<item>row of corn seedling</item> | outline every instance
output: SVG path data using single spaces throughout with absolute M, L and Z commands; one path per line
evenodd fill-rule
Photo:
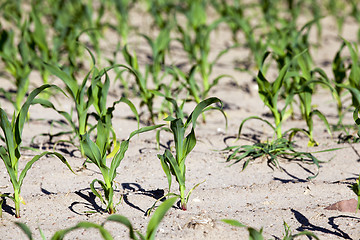
M 272 114 L 275 125 L 257 116 L 250 117 L 242 121 L 239 128 L 239 136 L 245 122 L 251 119 L 258 119 L 269 125 L 274 131 L 273 140 L 252 146 L 234 146 L 226 150 L 235 150 L 227 160 L 235 158 L 239 161 L 247 157 L 243 169 L 247 166 L 250 160 L 266 154 L 269 158 L 269 162 L 277 166 L 277 157 L 285 155 L 310 160 L 318 166 L 319 162 L 311 153 L 305 153 L 294 150 L 291 140 L 299 131 L 309 137 L 309 146 L 315 146 L 313 117 L 318 116 L 325 124 L 327 130 L 331 133 L 330 125 L 324 115 L 312 106 L 312 97 L 319 84 L 329 89 L 336 102 L 340 125 L 346 110 L 343 105 L 343 93 L 350 93 L 352 102 L 350 108 L 353 112 L 359 106 L 358 57 L 357 45 L 345 40 L 333 61 L 333 77 L 327 76 L 324 70 L 313 66 L 311 51 L 313 46 L 309 39 L 309 31 L 315 26 L 321 38 L 321 21 L 324 12 L 336 17 L 340 33 L 345 17 L 334 11 L 335 1 L 329 1 L 323 6 L 316 1 L 260 1 L 256 4 L 243 3 L 239 1 L 184 1 L 144 1 L 159 33 L 155 38 L 134 30 L 129 13 L 140 3 L 135 1 L 100 1 L 97 6 L 81 1 L 32 1 L 30 10 L 23 9 L 24 1 L 7 1 L 1 5 L 1 28 L 0 57 L 16 88 L 16 94 L 12 95 L 5 89 L 1 90 L 6 98 L 14 105 L 15 111 L 11 122 L 2 109 L 1 115 L 2 139 L 5 144 L 1 149 L 1 156 L 5 164 L 14 188 L 14 195 L 4 195 L 15 201 L 16 216 L 19 216 L 20 189 L 24 178 L 31 165 L 44 155 L 53 154 L 66 164 L 65 157 L 56 152 L 45 152 L 34 157 L 20 173 L 17 165 L 21 155 L 21 135 L 30 104 L 38 104 L 56 111 L 65 118 L 72 130 L 73 142 L 88 159 L 99 168 L 104 179 L 94 179 L 90 185 L 93 192 L 106 206 L 108 213 L 116 212 L 113 201 L 115 173 L 126 153 L 131 138 L 137 134 L 163 127 L 155 124 L 157 116 L 170 115 L 164 120 L 170 122 L 170 127 L 165 129 L 173 134 L 176 152 L 174 156 L 170 149 L 158 155 L 169 184 L 169 196 L 174 195 L 170 190 L 173 175 L 178 183 L 181 208 L 185 210 L 188 199 L 195 186 L 187 192 L 185 186 L 185 159 L 196 144 L 195 132 L 196 120 L 210 105 L 221 101 L 216 98 L 207 98 L 210 91 L 227 75 L 213 76 L 212 71 L 221 56 L 234 48 L 241 46 L 249 48 L 258 73 L 255 77 L 259 88 L 259 95 Z M 106 102 L 110 84 L 109 71 L 115 71 L 123 86 L 128 90 L 133 87 L 148 110 L 150 126 L 137 129 L 124 141 L 120 143 L 111 122 L 115 106 L 120 103 L 127 104 L 139 122 L 139 115 L 134 105 L 126 98 L 121 98 L 108 108 Z M 111 66 L 100 70 L 96 66 L 96 60 L 103 62 L 100 43 L 109 28 L 120 35 L 113 59 L 107 59 Z M 213 60 L 209 58 L 212 48 L 210 36 L 224 24 L 228 25 L 233 34 L 234 44 L 220 51 Z M 40 98 L 35 96 L 51 88 L 69 96 L 75 103 L 76 121 L 70 113 L 58 109 L 45 95 Z M 128 39 L 132 32 L 141 35 L 150 46 L 149 62 L 142 66 L 135 51 L 130 51 Z M 29 75 L 34 70 L 40 72 L 44 83 L 48 84 L 50 75 L 56 75 L 67 87 L 64 92 L 55 86 L 47 85 L 37 88 L 27 96 L 31 84 Z M 165 61 L 171 54 L 172 42 L 180 43 L 182 50 L 188 55 L 190 71 Z M 294 104 L 298 106 L 308 129 L 295 128 L 283 131 L 282 127 L 285 120 L 294 115 Z M 278 76 L 274 82 L 266 78 L 269 57 L 275 61 L 279 71 Z M 297 22 L 302 9 L 310 9 L 311 19 L 299 28 Z M 350 16 L 357 20 L 358 7 L 355 0 L 343 8 L 350 11 Z M 187 117 L 182 108 L 189 99 L 196 102 L 197 106 Z M 90 69 L 82 80 L 78 81 L 78 72 L 85 69 L 87 51 L 90 56 Z M 171 99 L 175 94 L 184 91 L 187 96 L 178 107 L 178 99 Z M 157 113 L 154 109 L 154 98 L 163 98 L 162 107 Z M 116 23 L 107 20 L 105 12 L 116 15 Z M 118 64 L 116 57 L 120 53 L 127 64 Z M 350 60 L 341 54 L 344 48 L 350 50 Z M 255 13 L 260 10 L 262 18 L 254 23 Z M 129 86 L 128 74 L 135 79 L 134 86 Z M 216 16 L 207 16 L 210 8 L 216 10 Z M 245 37 L 245 42 L 236 36 L 241 32 Z M 103 189 L 103 193 L 96 191 L 96 183 Z M 110 167 L 106 165 L 106 158 L 112 158 Z M 281 101 L 286 102 L 281 110 L 277 103 Z M 95 118 L 96 124 L 89 124 L 89 118 Z M 191 126 L 191 132 L 185 136 L 185 129 Z M 359 195 L 355 184 L 352 190 Z M 357 109 L 353 118 L 357 122 Z M 95 112 L 89 112 L 91 107 L 95 107 Z M 91 49 L 97 53 L 95 58 Z

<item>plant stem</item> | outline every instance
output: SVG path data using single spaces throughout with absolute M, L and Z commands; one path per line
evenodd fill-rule
M 179 187 L 180 192 L 181 208 L 184 211 L 188 210 L 187 209 L 187 199 L 185 197 L 185 192 L 186 188 L 185 185 L 180 185 L 180 189 Z
M 275 120 L 276 134 L 278 139 L 282 138 L 281 122 L 280 117 L 276 117 L 275 115 Z
M 14 196 L 15 212 L 15 216 L 16 218 L 20 218 L 20 194 L 18 190 L 15 190 L 14 192 Z
M 112 202 L 111 205 L 109 208 L 108 212 L 110 215 L 115 213 L 115 210 Z

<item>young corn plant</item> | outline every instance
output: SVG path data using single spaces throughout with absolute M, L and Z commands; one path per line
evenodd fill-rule
M 345 2 L 341 2 L 334 0 L 329 0 L 326 5 L 328 12 L 329 10 L 330 16 L 331 16 L 335 18 L 337 25 L 339 35 L 343 34 L 342 33 L 343 27 L 347 14 L 345 11 L 339 11 L 339 9 L 346 9 L 346 4 Z
M 358 201 L 356 210 L 357 212 L 360 208 L 360 174 L 359 177 L 354 184 L 353 184 L 349 186 L 351 189 L 356 195 L 358 199 Z
M 148 0 L 150 1 L 146 1 L 147 5 L 148 12 L 150 13 L 154 21 L 154 25 L 155 25 L 159 28 L 157 29 L 162 29 L 166 27 L 169 23 L 172 24 L 176 22 L 175 14 L 177 6 L 177 1 L 165 0 Z
M 47 106 L 53 109 L 63 116 L 71 127 L 74 138 L 70 141 L 74 144 L 73 139 L 77 138 L 81 135 L 85 134 L 89 127 L 88 119 L 90 115 L 89 110 L 94 100 L 90 89 L 87 84 L 91 76 L 95 79 L 95 66 L 87 73 L 80 84 L 78 84 L 77 80 L 69 74 L 64 70 L 60 69 L 58 66 L 46 63 L 44 64 L 45 68 L 52 74 L 56 76 L 64 82 L 66 86 L 66 91 L 71 97 L 75 104 L 75 108 L 77 116 L 77 122 L 73 120 L 72 116 L 68 112 L 57 110 L 51 102 L 47 101 L 43 100 L 44 101 L 43 106 Z M 81 151 L 82 155 L 84 154 L 82 149 Z
M 110 166 L 107 166 L 107 161 L 110 142 L 109 140 L 111 125 L 111 121 L 108 120 L 109 114 L 98 119 L 97 128 L 97 135 L 95 143 L 91 140 L 88 132 L 80 136 L 82 148 L 86 157 L 100 170 L 103 180 L 95 179 L 91 182 L 90 187 L 93 193 L 100 199 L 102 203 L 106 205 L 106 209 L 110 215 L 116 212 L 113 197 L 114 199 L 114 191 L 115 185 L 114 181 L 117 174 L 117 169 L 124 157 L 129 145 L 130 139 L 134 136 L 141 133 L 151 131 L 164 125 L 155 125 L 141 128 L 132 132 L 127 140 L 123 141 L 118 147 L 111 152 L 112 157 Z M 94 184 L 98 183 L 102 189 L 104 197 L 96 189 Z M 113 109 L 107 110 L 112 111 Z
M 189 73 L 186 73 L 179 68 L 175 66 L 173 66 L 170 70 L 169 68 L 169 73 L 172 75 L 176 82 L 180 82 L 179 92 L 180 90 L 181 92 L 183 88 L 187 91 L 187 95 L 191 96 L 194 99 L 190 99 L 198 104 L 203 100 L 205 99 L 208 93 L 208 91 L 204 92 L 202 90 L 198 84 L 195 77 L 196 75 L 197 69 L 197 65 L 195 65 L 190 69 Z M 213 80 L 213 82 L 210 86 L 209 90 L 214 86 L 218 84 L 218 83 L 222 78 L 227 77 L 232 78 L 232 76 L 224 74 L 221 74 Z M 203 122 L 207 122 L 204 114 L 202 114 Z M 170 107 L 167 108 L 170 109 Z
M 121 37 L 122 46 L 124 46 L 127 44 L 129 32 L 130 31 L 129 18 L 129 14 L 130 10 L 134 7 L 136 1 L 134 0 L 110 0 L 112 1 L 109 1 L 111 9 L 115 9 L 115 13 L 117 21 L 117 25 L 115 27 L 116 31 L 117 30 Z
M 186 172 L 186 166 L 185 161 L 189 153 L 192 151 L 196 144 L 195 130 L 197 118 L 204 112 L 211 109 L 210 105 L 216 103 L 222 104 L 221 100 L 215 97 L 212 97 L 204 100 L 198 104 L 185 122 L 184 121 L 184 115 L 181 107 L 179 107 L 174 99 L 167 99 L 174 105 L 175 117 L 170 116 L 163 120 L 170 122 L 170 127 L 168 130 L 173 134 L 175 145 L 175 155 L 167 148 L 163 154 L 158 154 L 162 167 L 167 177 L 169 188 L 169 193 L 166 195 L 174 195 L 180 197 L 180 206 L 182 210 L 187 210 L 187 203 L 192 192 L 200 183 L 197 184 L 186 193 L 186 182 L 185 178 Z M 180 194 L 175 194 L 170 192 L 172 181 L 172 174 L 178 183 Z M 185 137 L 185 132 L 191 126 L 191 131 Z M 221 111 L 223 110 L 217 108 Z
M 87 49 L 92 59 L 93 66 L 83 79 L 81 83 L 79 84 L 76 79 L 65 71 L 54 65 L 46 63 L 44 65 L 46 69 L 64 82 L 66 86 L 66 91 L 71 97 L 75 105 L 77 121 L 74 121 L 68 112 L 57 110 L 51 102 L 44 100 L 41 103 L 42 105 L 53 109 L 63 116 L 70 125 L 75 136 L 75 138 L 85 134 L 89 129 L 93 128 L 89 123 L 89 117 L 94 114 L 97 118 L 102 117 L 107 114 L 106 109 L 107 97 L 110 85 L 110 80 L 107 74 L 108 71 L 114 68 L 122 68 L 127 69 L 126 65 L 120 65 L 120 64 L 108 67 L 101 70 L 97 69 L 95 65 L 96 63 L 93 54 Z M 133 112 L 134 106 L 124 98 L 113 103 L 113 109 L 117 103 L 122 102 L 127 103 Z M 97 114 L 90 113 L 90 106 L 94 106 Z M 83 156 L 84 154 L 80 143 L 80 149 Z M 104 83 L 101 81 L 105 75 Z M 115 132 L 112 131 L 114 136 L 116 136 Z M 74 144 L 72 138 L 71 142 Z
M 50 87 L 56 87 L 53 85 L 44 85 L 38 88 L 37 88 L 30 93 L 27 99 L 17 114 L 15 112 L 11 122 L 9 122 L 7 115 L 4 110 L 0 107 L 0 126 L 3 132 L 3 136 L 0 136 L 5 145 L 0 145 L 0 157 L 4 163 L 12 184 L 14 192 L 12 196 L 3 194 L 1 197 L 5 197 L 14 201 L 15 207 L 15 214 L 16 218 L 20 218 L 20 203 L 22 199 L 20 195 L 23 182 L 28 171 L 36 161 L 45 155 L 53 155 L 58 158 L 72 171 L 72 170 L 65 158 L 59 153 L 46 151 L 33 157 L 30 161 L 28 161 L 22 171 L 20 172 L 18 167 L 21 156 L 20 148 L 22 141 L 22 134 L 24 126 L 28 113 L 29 108 L 38 94 Z
M 334 78 L 333 79 L 334 86 L 335 92 L 334 90 L 333 95 L 336 101 L 337 105 L 337 110 L 339 117 L 339 125 L 342 121 L 343 115 L 344 115 L 343 110 L 343 100 L 342 102 L 341 97 L 343 94 L 344 88 L 343 88 L 338 85 L 344 84 L 346 84 L 345 83 L 347 79 L 347 71 L 349 67 L 346 63 L 346 59 L 345 58 L 341 56 L 341 54 L 345 46 L 345 43 L 343 43 L 340 48 L 337 52 L 332 62 L 332 70 Z
M 145 235 L 139 231 L 135 229 L 132 223 L 125 216 L 119 215 L 112 215 L 108 217 L 102 224 L 98 224 L 91 222 L 81 222 L 74 226 L 66 229 L 60 230 L 55 233 L 51 239 L 54 240 L 62 240 L 67 234 L 78 229 L 86 229 L 93 228 L 99 230 L 101 235 L 104 240 L 113 240 L 113 238 L 109 231 L 105 227 L 105 223 L 110 222 L 119 223 L 125 225 L 129 230 L 129 238 L 133 240 L 155 240 L 157 229 L 168 210 L 173 206 L 177 199 L 178 198 L 174 197 L 164 201 L 156 210 L 151 218 L 148 223 L 147 230 Z M 26 224 L 19 222 L 14 222 L 25 234 L 29 240 L 33 240 L 32 232 Z M 46 240 L 45 236 L 40 232 L 43 240 Z
M 245 19 L 245 17 L 244 12 L 246 8 L 245 4 L 241 4 L 239 0 L 231 1 L 234 3 L 230 4 L 228 1 L 224 0 L 211 0 L 211 3 L 215 11 L 216 10 L 220 16 L 228 18 L 226 22 L 232 33 L 233 38 L 232 36 L 233 41 L 237 43 L 238 41 L 237 37 L 237 33 L 241 30 L 241 28 L 237 22 L 233 19 L 239 18 L 240 19 Z
M 161 76 L 162 69 L 165 64 L 165 56 L 168 51 L 169 53 L 170 44 L 171 42 L 170 33 L 173 27 L 169 24 L 168 24 L 161 29 L 156 39 L 153 39 L 148 36 L 144 34 L 141 34 L 146 40 L 152 51 L 151 55 L 148 55 L 148 57 L 151 61 L 151 62 L 148 66 L 149 72 L 152 76 L 153 82 L 156 88 L 160 87 L 161 81 L 164 76 Z
M 207 25 L 207 14 L 206 12 L 207 2 L 203 0 L 197 0 L 195 1 L 188 1 L 184 8 L 181 11 L 187 19 L 187 24 L 185 28 L 179 24 L 177 27 L 180 37 L 176 39 L 183 47 L 183 49 L 187 52 L 189 60 L 193 63 L 198 66 L 197 71 L 199 71 L 202 79 L 202 91 L 203 99 L 206 99 L 206 94 L 214 84 L 215 80 L 211 81 L 210 77 L 213 67 L 217 62 L 221 56 L 228 52 L 232 48 L 236 47 L 236 44 L 219 52 L 213 60 L 210 60 L 209 56 L 211 48 L 210 43 L 210 35 L 219 25 L 227 20 L 226 18 L 221 18 L 214 21 Z
M 289 74 L 288 71 L 290 66 L 293 61 L 287 63 L 280 69 L 278 77 L 272 82 L 266 79 L 261 69 L 259 71 L 256 79 L 258 86 L 258 92 L 260 97 L 263 102 L 270 110 L 275 122 L 275 126 L 265 119 L 261 118 L 257 116 L 252 116 L 245 119 L 241 122 L 238 133 L 238 136 L 240 136 L 243 126 L 248 120 L 255 119 L 262 121 L 271 127 L 274 131 L 276 138 L 283 138 L 282 124 L 291 114 L 288 110 L 288 106 L 292 103 L 294 95 L 293 93 L 286 96 L 285 103 L 284 107 L 279 111 L 278 105 L 278 101 L 280 96 L 282 84 Z M 265 60 L 271 52 L 266 52 L 263 58 L 262 65 L 263 66 Z M 297 55 L 292 59 L 295 60 L 300 55 Z
M 301 114 L 306 123 L 308 127 L 308 130 L 303 130 L 298 128 L 292 129 L 291 137 L 299 131 L 304 132 L 308 136 L 309 140 L 308 145 L 311 146 L 316 146 L 319 144 L 315 141 L 313 132 L 314 128 L 313 121 L 313 116 L 317 115 L 324 123 L 324 124 L 327 129 L 328 133 L 332 136 L 330 126 L 325 116 L 317 109 L 313 109 L 312 102 L 312 97 L 314 93 L 316 85 L 322 85 L 328 87 L 333 93 L 334 90 L 328 81 L 326 75 L 322 69 L 317 68 L 313 70 L 310 70 L 310 67 L 303 55 L 298 57 L 297 61 L 300 68 L 302 72 L 300 77 L 295 76 L 294 78 L 298 78 L 299 79 L 294 81 L 298 82 L 298 85 L 299 90 L 295 93 L 297 94 L 300 100 L 300 108 Z M 320 75 L 320 77 L 316 77 L 316 73 Z
M 46 7 L 46 17 L 49 21 L 49 25 L 54 29 L 54 35 L 51 42 L 52 50 L 52 54 L 59 55 L 53 59 L 65 60 L 64 68 L 70 75 L 74 76 L 81 66 L 81 62 L 84 55 L 84 49 L 79 47 L 78 42 L 80 38 L 84 33 L 89 38 L 91 46 L 100 54 L 99 47 L 99 39 L 103 36 L 100 31 L 101 25 L 99 25 L 101 17 L 105 14 L 101 13 L 104 9 L 103 3 L 101 0 L 98 7 L 99 11 L 94 18 L 94 7 L 90 4 L 81 0 L 75 0 L 73 1 L 68 1 L 64 2 L 58 1 L 50 1 L 43 3 Z M 60 61 L 55 61 L 54 63 L 58 64 Z
M 14 78 L 14 84 L 16 88 L 16 93 L 15 98 L 5 90 L 2 88 L 0 88 L 0 92 L 6 93 L 4 95 L 14 106 L 16 111 L 19 111 L 22 103 L 28 91 L 29 83 L 29 75 L 31 72 L 30 61 L 31 63 L 30 54 L 30 50 L 27 39 L 29 38 L 27 31 L 29 23 L 26 19 L 21 27 L 21 38 L 20 42 L 16 45 L 14 41 L 15 35 L 14 30 L 8 30 L 2 29 L 0 32 L 0 59 L 4 62 L 5 66 L 5 70 L 9 72 Z
M 128 50 L 126 45 L 122 51 L 124 57 L 126 61 L 129 65 L 130 72 L 135 76 L 136 83 L 138 87 L 141 99 L 142 100 L 140 105 L 146 105 L 147 108 L 150 114 L 150 119 L 153 124 L 155 120 L 155 115 L 153 109 L 153 101 L 155 96 L 150 90 L 148 86 L 148 69 L 146 69 L 145 74 L 141 74 L 138 63 L 137 57 L 135 52 L 134 51 L 134 55 L 131 55 Z
M 134 114 L 139 124 L 139 117 L 136 109 L 132 102 L 126 98 L 122 96 L 118 101 L 113 102 L 112 107 L 107 107 L 107 97 L 110 85 L 110 80 L 107 73 L 105 68 L 105 79 L 103 83 L 101 80 L 103 73 L 98 74 L 97 77 L 92 79 L 91 84 L 91 92 L 93 96 L 94 102 L 93 100 L 93 105 L 97 113 L 91 113 L 97 120 L 102 122 L 106 125 L 112 136 L 112 141 L 109 135 L 106 135 L 108 140 L 107 148 L 109 152 L 112 144 L 113 149 L 106 158 L 114 157 L 114 155 L 119 149 L 119 143 L 117 140 L 116 133 L 112 125 L 113 111 L 115 110 L 115 106 L 119 103 L 124 103 L 130 107 L 130 109 Z
M 326 120 L 320 112 L 311 108 L 311 93 L 313 90 L 309 87 L 317 81 L 312 80 L 303 84 L 300 88 L 300 90 L 295 89 L 286 96 L 284 107 L 280 111 L 278 108 L 277 102 L 280 95 L 280 89 L 285 78 L 288 77 L 300 77 L 299 74 L 288 70 L 294 60 L 301 59 L 299 64 L 304 70 L 305 77 L 301 77 L 304 79 L 307 78 L 311 79 L 310 73 L 306 69 L 305 63 L 303 61 L 301 53 L 297 55 L 289 62 L 284 65 L 275 81 L 271 83 L 266 79 L 260 70 L 257 78 L 257 82 L 259 87 L 259 94 L 264 103 L 270 110 L 275 121 L 275 125 L 264 119 L 257 116 L 252 116 L 245 119 L 241 122 L 238 133 L 238 137 L 239 139 L 244 124 L 249 120 L 254 119 L 262 121 L 268 125 L 274 132 L 273 140 L 262 143 L 255 143 L 254 145 L 232 146 L 222 149 L 225 151 L 234 151 L 228 156 L 227 161 L 235 160 L 234 164 L 246 159 L 243 165 L 243 171 L 251 161 L 261 157 L 266 157 L 269 166 L 279 167 L 278 161 L 278 157 L 282 157 L 290 159 L 300 159 L 304 161 L 310 161 L 314 163 L 319 171 L 319 161 L 312 153 L 296 151 L 291 140 L 294 134 L 299 131 L 305 132 L 309 137 L 311 142 L 315 142 L 312 137 L 313 128 L 312 117 L 316 114 L 326 123 L 329 131 L 329 125 Z M 304 113 L 309 127 L 309 131 L 296 128 L 292 128 L 284 132 L 283 132 L 281 128 L 283 121 L 292 114 L 287 108 L 292 101 L 297 91 L 301 95 Z M 318 175 L 318 172 L 313 176 L 308 177 L 309 179 L 314 178 Z M 283 137 L 289 133 L 289 140 Z M 337 149 L 330 149 L 324 151 L 332 151 Z M 269 53 L 266 53 L 264 59 L 265 60 Z
M 357 108 L 360 104 L 360 87 L 359 89 L 360 79 L 359 75 L 360 73 L 360 66 L 358 58 L 358 48 L 356 44 L 343 39 L 343 44 L 337 54 L 335 58 L 337 65 L 333 64 L 337 67 L 333 67 L 334 75 L 335 80 L 333 81 L 335 86 L 335 90 L 333 94 L 338 102 L 338 113 L 341 109 L 341 115 L 339 112 L 339 118 L 340 118 L 339 122 L 340 124 L 343 116 L 342 110 L 341 97 L 340 95 L 345 88 L 351 95 L 352 99 L 351 107 L 355 108 L 355 113 Z M 351 61 L 347 67 L 345 64 L 345 59 L 339 56 L 341 51 L 344 46 L 345 46 L 349 49 Z M 346 73 L 349 68 L 350 72 L 347 77 Z M 354 119 L 355 121 L 355 115 Z
M 350 187 L 357 196 L 358 197 L 357 212 L 360 208 L 360 174 L 359 177 L 356 181 L 356 183 L 352 184 Z M 360 106 L 356 108 L 353 114 L 353 118 L 355 122 L 359 129 L 358 133 L 357 133 L 360 138 L 360 123 L 359 112 Z
M 360 90 L 359 83 L 360 85 L 360 69 L 359 56 L 358 52 L 359 52 L 357 44 L 353 43 L 353 44 L 348 41 L 347 40 L 343 39 L 347 47 L 350 52 L 351 60 L 351 69 L 349 75 L 349 86 L 354 89 Z M 360 105 L 360 101 L 359 103 L 356 95 L 355 97 L 352 93 L 352 103 L 353 107 L 356 107 Z
M 210 80 L 210 76 L 212 72 L 213 67 L 221 57 L 221 56 L 225 54 L 232 48 L 236 47 L 238 45 L 234 45 L 219 52 L 215 58 L 211 61 L 209 58 L 210 50 L 210 36 L 211 32 L 215 30 L 219 24 L 225 21 L 225 18 L 222 18 L 215 21 L 209 25 L 204 24 L 193 26 L 195 37 L 192 37 L 191 32 L 187 31 L 178 24 L 178 30 L 181 36 L 181 37 L 177 39 L 182 45 L 184 49 L 188 54 L 190 61 L 193 61 L 197 67 L 197 71 L 199 71 L 202 79 L 202 91 L 203 99 L 205 99 L 206 95 L 209 91 L 217 82 L 216 80 Z
M 146 106 L 150 114 L 150 122 L 154 123 L 156 114 L 154 110 L 154 99 L 157 93 L 164 84 L 160 84 L 162 78 L 168 73 L 164 72 L 163 76 L 159 77 L 160 72 L 159 69 L 155 70 L 157 67 L 154 65 L 150 65 L 152 66 L 147 65 L 144 74 L 141 73 L 138 63 L 137 57 L 135 51 L 132 56 L 128 51 L 126 45 L 123 49 L 123 55 L 126 61 L 129 65 L 129 67 L 126 67 L 129 71 L 135 78 L 136 84 L 137 85 L 141 100 L 140 106 Z M 148 85 L 149 76 L 150 68 L 156 72 L 152 72 L 153 76 L 156 80 L 154 82 L 159 85 L 155 86 L 155 89 L 150 89 Z M 159 66 L 160 62 L 155 65 Z M 162 60 L 159 57 L 158 60 Z

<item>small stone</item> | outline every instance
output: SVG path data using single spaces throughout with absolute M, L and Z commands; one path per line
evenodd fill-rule
M 343 200 L 333 204 L 325 208 L 327 210 L 335 210 L 343 212 L 349 212 L 354 213 L 356 212 L 357 204 L 357 200 L 355 199 L 351 199 L 349 200 Z

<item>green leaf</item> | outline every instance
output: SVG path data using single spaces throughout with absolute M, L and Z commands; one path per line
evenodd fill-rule
M 89 159 L 91 161 L 95 164 L 100 168 L 102 168 L 106 167 L 104 163 L 103 164 L 103 160 L 100 149 L 99 148 L 91 139 L 90 141 L 89 135 L 87 132 L 85 135 L 81 135 L 81 145 L 83 149 L 85 154 Z
M 183 161 L 187 156 L 191 151 L 192 151 L 196 144 L 196 139 L 195 135 L 194 128 L 192 128 L 191 132 L 188 134 L 184 140 L 184 146 L 183 152 L 184 150 L 182 157 L 183 155 Z
M 65 235 L 72 231 L 76 230 L 77 229 L 84 229 L 93 228 L 98 229 L 102 236 L 104 240 L 112 240 L 113 238 L 109 232 L 102 226 L 91 222 L 81 222 L 76 225 L 76 226 L 68 228 L 63 230 L 57 231 L 51 239 L 54 240 L 60 240 L 64 239 Z
M 133 131 L 130 135 L 128 139 L 129 140 L 135 135 L 145 132 L 151 131 L 155 129 L 159 128 L 165 125 L 166 124 L 159 124 L 157 125 L 149 126 L 140 128 L 140 129 Z
M 176 180 L 177 180 L 180 186 L 185 186 L 185 172 L 182 172 L 179 165 L 171 153 L 168 149 L 166 149 L 164 155 L 166 159 L 170 164 L 171 166 L 171 170 L 172 170 L 174 175 L 176 176 Z
M 157 155 L 160 160 L 161 164 L 162 167 L 164 172 L 166 175 L 168 181 L 169 193 L 171 188 L 172 178 L 170 168 L 168 164 L 171 164 L 166 161 L 165 153 L 164 155 L 157 154 L 159 155 Z
M 196 121 L 198 117 L 203 111 L 205 109 L 210 105 L 214 103 L 218 103 L 222 104 L 222 102 L 219 98 L 213 97 L 212 97 L 202 101 L 198 104 L 190 115 L 185 124 L 185 129 L 191 121 L 192 125 L 192 126 L 194 129 L 196 125 Z
M 66 160 L 60 153 L 54 152 L 52 152 L 46 151 L 42 153 L 33 157 L 30 161 L 27 162 L 19 177 L 19 187 L 21 187 L 24 179 L 26 175 L 28 170 L 32 167 L 32 165 L 42 157 L 45 155 L 54 155 L 58 158 L 74 173 L 70 166 Z
M 32 101 L 32 104 L 39 104 L 44 107 L 47 108 L 53 109 L 54 110 L 65 118 L 72 128 L 75 133 L 76 130 L 76 126 L 73 120 L 72 121 L 72 116 L 68 113 L 67 112 L 56 109 L 56 107 L 49 101 L 45 99 L 37 98 Z
M 275 131 L 275 127 L 268 121 L 267 120 L 257 116 L 252 116 L 245 118 L 241 123 L 239 127 L 237 139 L 241 138 L 240 137 L 243 126 L 248 120 L 254 119 L 259 120 L 265 123 L 269 126 Z
M 146 239 L 152 240 L 156 238 L 155 237 L 156 231 L 160 223 L 168 210 L 174 205 L 178 198 L 177 197 L 173 197 L 166 200 L 156 209 L 148 224 L 146 236 Z
M 53 85 L 45 84 L 33 90 L 29 95 L 27 99 L 23 105 L 22 106 L 17 116 L 15 124 L 15 139 L 17 144 L 20 145 L 21 141 L 21 137 L 23 128 L 26 118 L 27 117 L 29 108 L 36 96 L 44 90 L 50 87 L 52 87 L 62 91 L 60 88 L 55 85 Z
M 21 230 L 25 233 L 29 240 L 32 240 L 33 239 L 31 230 L 28 228 L 26 224 L 19 222 L 15 222 L 16 225 L 21 228 Z
M 135 234 L 134 229 L 130 221 L 125 216 L 119 215 L 112 215 L 108 217 L 107 217 L 106 221 L 110 221 L 120 223 L 126 226 L 129 230 L 129 235 L 130 239 L 138 239 Z M 105 223 L 104 221 L 103 226 Z
M 249 240 L 264 240 L 264 239 L 262 235 L 262 229 L 259 231 L 255 229 L 250 227 L 249 229 L 248 227 L 249 235 Z
M 222 219 L 220 220 L 226 223 L 232 225 L 230 226 L 243 227 L 247 227 L 247 226 L 243 224 L 236 220 L 230 219 Z
M 106 186 L 103 181 L 96 179 L 95 179 L 91 182 L 90 187 L 95 196 L 99 198 L 103 204 L 106 204 L 106 202 L 101 195 L 95 188 L 95 184 L 96 182 L 100 184 L 100 185 L 105 191 L 106 187 Z
M 129 140 L 124 140 L 126 141 L 121 142 L 119 150 L 116 154 L 111 163 L 109 176 L 111 180 L 115 179 L 116 175 L 116 170 L 119 166 L 121 162 L 124 157 L 126 152 L 128 149 L 129 144 Z
M 18 145 L 14 142 L 14 138 L 13 131 L 12 127 L 5 112 L 1 107 L 0 109 L 0 125 L 4 133 L 5 141 L 7 148 L 7 150 L 4 149 L 3 154 L 1 155 L 6 156 L 5 151 L 9 154 L 9 157 L 3 158 L 4 162 L 9 166 L 11 166 L 11 168 L 14 168 L 20 155 L 18 151 Z
M 66 85 L 68 87 L 73 98 L 74 99 L 76 99 L 77 94 L 79 90 L 79 86 L 77 84 L 76 80 L 74 79 L 68 74 L 64 71 L 62 70 L 58 67 L 45 62 L 44 61 L 44 66 L 48 71 L 56 76 L 62 80 Z

